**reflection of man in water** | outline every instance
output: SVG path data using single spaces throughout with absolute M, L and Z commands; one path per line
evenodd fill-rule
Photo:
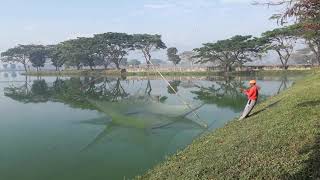
M 246 118 L 250 113 L 256 104 L 259 95 L 259 91 L 260 87 L 257 86 L 255 80 L 251 80 L 250 83 L 250 88 L 246 90 L 245 90 L 241 88 L 240 91 L 247 95 L 248 99 L 247 105 L 246 106 L 244 110 L 242 115 L 239 120 L 242 120 Z

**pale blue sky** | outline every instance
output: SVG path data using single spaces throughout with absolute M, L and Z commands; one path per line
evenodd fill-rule
M 0 0 L 1 7 L 0 12 L 1 23 L 0 34 L 0 51 L 1 51 L 18 44 L 38 43 L 49 44 L 56 43 L 61 41 L 79 36 L 89 36 L 96 33 L 111 32 L 144 33 L 157 33 L 163 35 L 163 40 L 170 46 L 175 46 L 181 50 L 190 50 L 204 43 L 226 38 L 238 34 L 249 34 L 258 35 L 264 31 L 275 27 L 276 23 L 267 19 L 276 11 L 265 7 L 255 6 L 251 5 L 252 0 L 116 0 L 118 1 L 110 0 Z

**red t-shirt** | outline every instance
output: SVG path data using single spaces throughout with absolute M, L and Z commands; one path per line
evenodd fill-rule
M 254 86 L 249 89 L 244 91 L 244 92 L 248 97 L 249 100 L 257 100 L 258 98 L 259 92 L 258 92 L 260 88 L 255 85 L 256 86 Z

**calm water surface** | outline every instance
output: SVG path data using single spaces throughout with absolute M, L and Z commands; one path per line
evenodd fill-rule
M 74 179 L 81 180 L 119 179 L 130 178 L 143 173 L 169 155 L 191 143 L 193 139 L 207 131 L 211 131 L 222 126 L 233 118 L 239 115 L 247 99 L 237 90 L 246 83 L 251 77 L 243 77 L 225 78 L 221 77 L 201 78 L 170 78 L 170 82 L 181 95 L 196 108 L 200 118 L 195 117 L 178 99 L 162 80 L 155 78 L 105 78 L 83 77 L 79 78 L 71 77 L 28 77 L 22 76 L 17 73 L 1 73 L 0 74 L 0 180 L 49 180 L 53 179 L 66 180 Z M 261 99 L 265 99 L 291 86 L 293 81 L 296 77 L 283 77 L 267 77 L 259 78 L 259 84 L 262 88 Z M 209 129 L 203 128 L 204 123 L 208 125 Z

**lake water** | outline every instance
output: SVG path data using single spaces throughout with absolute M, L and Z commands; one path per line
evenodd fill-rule
M 245 96 L 239 93 L 239 87 L 244 86 L 251 77 L 235 77 L 231 78 L 217 77 L 197 77 L 169 78 L 170 82 L 179 93 L 183 100 L 189 102 L 192 107 L 197 109 L 198 117 L 179 101 L 179 97 L 175 95 L 165 82 L 154 77 L 129 77 L 126 79 L 116 78 L 72 77 L 27 77 L 14 73 L 7 73 L 1 72 L 0 77 L 0 180 L 7 180 L 72 180 L 98 180 L 131 178 L 144 172 L 163 160 L 169 155 L 185 147 L 201 134 L 223 126 L 228 122 L 240 114 L 246 102 Z M 293 81 L 296 77 L 258 77 L 258 82 L 261 87 L 261 100 L 265 99 L 291 86 Z

